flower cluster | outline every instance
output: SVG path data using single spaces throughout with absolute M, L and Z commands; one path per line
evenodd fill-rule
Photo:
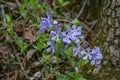
M 86 51 L 81 51 L 80 54 L 83 55 L 83 60 L 86 60 L 88 59 L 92 62 L 89 62 L 93 65 L 98 64 L 100 64 L 100 61 L 103 57 L 99 47 L 96 47 L 96 46 L 92 49 L 91 50 L 89 46 L 88 48 L 87 46 Z
M 77 56 L 82 55 L 83 60 L 90 60 L 90 63 L 93 65 L 100 64 L 100 62 L 103 57 L 99 47 L 96 47 L 96 46 L 92 49 L 89 48 L 91 47 L 83 47 L 81 41 L 84 42 L 88 42 L 86 41 L 85 40 L 83 34 L 82 36 L 82 31 L 80 26 L 77 27 L 77 26 L 73 24 L 72 26 L 65 30 L 63 28 L 63 31 L 60 27 L 60 23 L 59 25 L 58 21 L 54 20 L 52 23 L 52 17 L 50 13 L 46 13 L 47 17 L 48 18 L 42 18 L 41 21 L 40 28 L 40 32 L 41 34 L 45 32 L 44 31 L 49 29 L 50 33 L 49 35 L 49 39 L 47 43 L 48 47 L 49 46 L 46 50 L 48 51 L 46 52 L 52 52 L 53 55 L 56 51 L 56 48 L 59 47 L 55 45 L 57 42 L 62 41 L 62 42 L 64 45 L 64 46 L 72 44 L 73 52 L 73 56 Z
M 79 43 L 79 39 L 80 37 L 78 36 L 81 36 L 81 29 L 80 25 L 77 29 L 76 26 L 77 25 L 72 25 L 72 29 L 67 30 L 63 32 L 62 33 L 63 38 L 63 42 L 70 44 L 72 42 L 70 41 L 75 41 L 75 43 Z
M 52 15 L 47 12 L 47 14 L 46 12 L 47 18 L 43 18 L 41 19 L 40 30 L 39 32 L 42 33 L 46 30 L 47 30 L 51 23 L 52 16 L 50 16 Z

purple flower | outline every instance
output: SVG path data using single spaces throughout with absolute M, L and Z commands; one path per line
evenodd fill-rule
M 61 25 L 62 24 L 58 23 L 55 19 L 53 22 L 53 25 L 52 25 L 55 30 L 57 31 Z
M 81 55 L 83 55 L 83 60 L 87 60 L 87 59 L 91 60 L 92 58 L 91 50 L 89 46 L 88 48 L 87 46 L 86 51 L 81 51 Z
M 80 25 L 77 29 L 76 26 L 77 25 L 72 25 L 72 31 L 71 29 L 72 35 L 76 36 L 81 35 L 82 31 L 81 33 L 81 29 Z
M 85 37 L 81 36 L 81 27 L 76 28 L 76 25 L 72 25 L 72 29 L 66 30 L 66 31 L 62 33 L 63 37 L 63 42 L 70 44 L 72 42 L 70 41 L 75 41 L 75 43 L 79 43 L 79 38 L 83 39 Z
M 71 33 L 70 37 L 71 35 L 70 40 L 75 41 L 75 43 L 79 43 L 79 40 L 77 36 L 74 35 L 76 34 Z
M 52 52 L 53 55 L 55 52 L 55 50 L 54 41 L 50 40 L 52 41 L 48 41 L 47 44 L 49 47 L 47 49 L 48 54 L 50 52 Z
M 47 29 L 48 29 L 49 25 L 50 27 L 52 17 L 50 13 L 47 12 L 47 14 L 46 12 L 47 18 L 42 18 L 41 21 L 40 28 L 39 32 L 42 33 Z
M 68 31 L 63 32 L 62 34 L 63 38 L 63 42 L 64 42 L 68 44 L 72 43 L 71 42 L 71 41 L 75 41 L 77 44 L 79 41 L 79 39 L 73 34 L 72 33 L 72 32 L 68 30 Z
M 89 46 L 88 48 L 87 46 L 86 51 L 81 51 L 81 55 L 83 55 L 83 60 L 90 60 L 91 65 L 96 65 L 100 64 L 100 62 L 103 57 L 99 47 L 95 47 L 91 50 Z
M 76 56 L 80 54 L 83 48 L 82 49 L 82 45 L 81 47 L 78 43 L 77 46 L 78 47 L 73 47 L 73 52 L 74 54 L 72 55 Z
M 60 40 L 60 34 L 61 30 L 59 28 L 57 31 L 53 31 L 53 29 L 50 33 L 51 37 L 52 36 L 51 40 L 53 40 L 57 42 Z
M 71 43 L 70 37 L 71 39 L 71 34 L 68 32 L 62 32 L 63 42 L 69 44 Z
M 96 46 L 92 49 L 91 53 L 92 55 L 91 64 L 93 65 L 98 64 L 96 65 L 100 64 L 100 61 L 103 57 L 99 47 L 96 47 Z

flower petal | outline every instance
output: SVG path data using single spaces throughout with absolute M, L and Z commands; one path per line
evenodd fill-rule
M 79 52 L 82 54 L 80 55 L 83 55 L 88 54 L 84 51 Z
M 47 18 L 50 19 L 52 18 L 52 15 L 48 12 L 46 12 Z
M 100 60 L 96 60 L 96 64 L 99 65 L 101 63 Z
M 69 44 L 72 42 L 67 38 L 63 38 L 63 41 Z
M 93 60 L 95 59 L 91 60 L 90 64 L 93 65 L 95 65 L 95 60 Z
M 88 56 L 86 54 L 83 58 L 83 60 L 87 60 L 88 58 Z
M 50 47 L 48 48 L 47 49 L 47 53 L 49 53 L 50 52 L 52 48 Z

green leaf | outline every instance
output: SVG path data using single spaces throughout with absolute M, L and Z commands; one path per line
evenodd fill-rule
M 34 49 L 35 48 L 36 50 L 40 50 L 38 46 L 34 45 L 32 45 Z
M 63 7 L 68 5 L 69 4 L 71 3 L 68 1 L 67 1 L 63 3 L 62 6 Z
M 5 17 L 6 20 L 9 25 L 13 24 L 12 23 L 12 19 L 10 15 L 6 14 Z
M 58 2 L 62 5 L 64 1 L 65 0 L 58 0 Z
M 71 79 L 67 79 L 67 75 L 62 74 L 58 72 L 56 72 L 56 74 L 57 80 L 69 80 Z
M 15 56 L 12 54 L 10 54 L 10 57 L 13 59 L 15 59 Z
M 88 60 L 82 60 L 80 63 L 79 67 L 80 65 L 80 67 L 85 65 L 90 61 Z
M 65 52 L 67 56 L 73 56 L 72 49 L 68 49 L 70 50 L 66 50 Z
M 22 53 L 26 51 L 29 45 L 23 45 L 21 48 L 20 46 L 21 50 Z
M 60 48 L 56 51 L 58 51 L 58 54 L 59 52 L 61 56 L 64 57 L 66 56 L 64 50 L 61 48 Z
M 37 27 L 35 28 L 39 29 L 39 25 L 37 24 L 32 23 L 30 26 L 31 27 Z
M 79 20 L 77 19 L 75 19 L 71 22 L 74 24 L 78 26 L 79 24 Z
M 69 28 L 69 25 L 68 24 L 64 24 L 64 28 L 67 29 Z
M 23 4 L 25 5 L 28 5 L 28 0 L 23 0 Z
M 88 80 L 84 78 L 83 78 L 79 78 L 79 80 Z
M 9 61 L 4 61 L 3 64 L 8 65 L 9 63 Z
M 17 43 L 19 44 L 23 44 L 23 42 L 24 38 L 22 37 L 17 37 Z
M 13 65 L 19 64 L 19 62 L 17 61 L 12 62 Z
M 12 29 L 14 28 L 8 28 L 8 32 L 10 35 L 14 35 L 15 33 L 16 32 Z
M 1 25 L 0 30 L 1 31 L 3 31 L 7 28 L 3 26 L 3 28 Z
M 20 52 L 19 52 L 17 53 L 19 57 L 20 56 L 24 54 Z
M 44 57 L 45 61 L 48 61 L 51 57 L 51 55 L 49 55 L 43 54 L 43 59 Z
M 3 25 L 3 28 L 1 25 L 0 30 L 1 31 L 2 31 L 6 29 Z

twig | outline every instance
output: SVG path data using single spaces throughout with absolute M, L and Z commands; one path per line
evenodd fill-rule
M 15 19 L 14 23 L 15 23 L 23 17 L 21 14 L 17 19 Z
M 84 9 L 87 2 L 87 0 L 85 0 L 82 6 L 82 7 L 79 12 L 76 18 L 79 18 L 83 12 Z
M 15 0 L 18 7 L 20 7 L 20 3 L 19 0 Z
M 3 74 L 0 75 L 0 77 L 5 76 L 3 75 L 7 76 L 5 75 L 10 75 L 16 72 L 19 72 L 21 70 L 17 70 Z
M 5 16 L 4 6 L 2 4 L 1 6 L 1 10 L 3 18 L 3 25 L 7 26 L 5 25 L 7 25 L 6 20 L 4 16 Z
M 29 79 L 29 76 L 27 75 L 21 62 L 16 50 L 13 44 L 11 43 L 13 50 L 15 54 L 15 56 L 17 59 L 20 65 L 22 71 L 26 78 Z
M 56 19 L 57 21 L 61 21 L 65 22 L 72 23 L 72 21 L 65 19 Z
M 96 20 L 91 22 L 88 24 L 92 24 L 92 26 L 90 27 L 85 35 L 85 37 L 86 37 L 88 33 L 92 30 L 95 25 L 97 21 L 98 20 Z

